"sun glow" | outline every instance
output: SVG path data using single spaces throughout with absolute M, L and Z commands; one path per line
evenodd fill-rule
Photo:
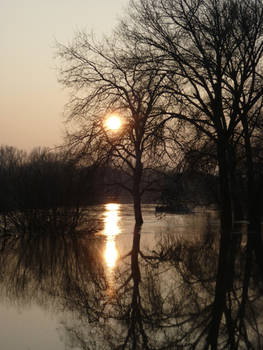
M 116 115 L 113 115 L 109 116 L 106 120 L 105 124 L 107 128 L 113 131 L 116 131 L 120 129 L 122 124 L 120 117 L 119 117 Z

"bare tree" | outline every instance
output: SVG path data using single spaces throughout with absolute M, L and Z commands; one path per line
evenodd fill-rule
M 238 186 L 238 174 L 242 165 L 245 170 L 245 196 L 247 193 L 247 215 L 250 225 L 248 240 L 248 250 L 253 249 L 262 274 L 263 270 L 262 253 L 262 242 L 260 234 L 260 207 L 256 206 L 258 194 L 254 173 L 254 163 L 252 143 L 262 110 L 263 83 L 262 76 L 263 41 L 263 4 L 261 0 L 247 0 L 243 1 L 227 0 L 218 1 L 210 0 L 135 0 L 131 2 L 129 19 L 123 22 L 119 32 L 137 47 L 143 47 L 145 52 L 147 47 L 151 58 L 154 53 L 156 60 L 162 60 L 163 64 L 162 68 L 170 79 L 167 89 L 174 98 L 174 102 L 166 112 L 168 117 L 174 117 L 188 122 L 213 141 L 216 148 L 220 186 L 221 210 L 221 251 L 219 258 L 217 276 L 217 286 L 226 286 L 225 272 L 229 265 L 229 258 L 232 253 L 232 234 L 235 220 L 240 219 L 237 196 Z M 216 340 L 218 335 L 221 318 L 227 295 L 227 288 L 224 292 L 219 288 L 215 288 L 214 316 L 208 332 L 208 342 L 213 350 L 217 345 Z M 244 161 L 238 158 L 239 149 L 243 149 Z
M 121 183 L 120 185 L 129 191 L 133 197 L 135 218 L 137 224 L 142 224 L 141 197 L 148 188 L 149 184 L 143 185 L 143 175 L 146 170 L 158 165 L 158 160 L 162 160 L 163 165 L 168 158 L 163 155 L 167 154 L 164 144 L 164 129 L 159 127 L 164 117 L 163 115 L 164 105 L 170 101 L 164 98 L 167 83 L 166 73 L 162 73 L 159 62 L 145 63 L 136 59 L 137 56 L 141 57 L 142 52 L 131 52 L 129 47 L 119 43 L 116 39 L 102 43 L 98 43 L 92 38 L 82 32 L 77 35 L 72 44 L 67 46 L 59 45 L 59 56 L 62 60 L 61 65 L 60 80 L 63 85 L 72 89 L 73 94 L 68 105 L 69 110 L 68 121 L 69 125 L 77 125 L 74 131 L 70 130 L 67 139 L 68 144 L 72 151 L 80 157 L 99 162 L 110 161 L 113 166 L 122 169 L 131 179 L 130 183 Z M 105 119 L 112 113 L 118 114 L 122 121 L 122 127 L 117 131 L 106 130 Z
M 232 221 L 238 219 L 237 202 L 235 198 L 236 188 L 237 152 L 237 145 L 244 144 L 245 150 L 248 193 L 250 193 L 248 215 L 251 225 L 259 224 L 259 219 L 255 220 L 255 206 L 252 201 L 255 195 L 251 146 L 251 139 L 262 108 L 263 83 L 262 79 L 263 35 L 263 4 L 261 0 L 247 0 L 243 1 L 229 0 L 216 1 L 212 0 L 131 0 L 128 20 L 124 20 L 120 28 L 120 34 L 127 40 L 133 42 L 135 47 L 148 48 L 149 56 L 148 60 L 159 60 L 163 62 L 162 68 L 170 79 L 167 89 L 173 94 L 174 102 L 167 111 L 168 115 L 187 121 L 209 137 L 216 144 L 220 183 L 222 218 L 222 232 L 230 232 L 232 228 Z

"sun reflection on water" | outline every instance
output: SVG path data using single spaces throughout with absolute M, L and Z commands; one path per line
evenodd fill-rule
M 106 243 L 106 247 L 104 255 L 106 263 L 109 268 L 114 268 L 116 261 L 118 257 L 118 252 L 116 248 L 116 245 L 114 240 L 108 240 Z
M 118 256 L 118 252 L 116 248 L 116 243 L 115 238 L 120 232 L 119 221 L 120 219 L 119 214 L 120 204 L 114 203 L 109 203 L 105 205 L 104 222 L 104 234 L 106 237 L 106 248 L 104 254 L 105 261 L 107 266 L 109 269 L 113 269 L 115 266 Z

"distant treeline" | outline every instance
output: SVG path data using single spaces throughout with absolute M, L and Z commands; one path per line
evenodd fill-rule
M 9 146 L 0 146 L 0 212 L 4 213 L 13 210 L 22 211 L 32 209 L 46 209 L 62 207 L 82 207 L 88 205 L 101 203 L 112 200 L 127 202 L 132 199 L 119 184 L 125 183 L 125 175 L 122 171 L 105 166 L 81 166 L 77 165 L 62 153 L 39 148 L 34 150 L 30 154 Z M 153 189 L 145 193 L 143 202 L 161 202 L 170 204 L 176 201 L 185 201 L 200 204 L 208 204 L 216 201 L 216 187 L 217 177 L 199 172 L 192 172 L 156 174 L 153 170 L 152 174 L 146 174 L 149 182 L 155 179 Z
M 218 176 L 203 172 L 197 171 L 184 171 L 186 172 L 168 173 L 164 174 L 161 188 L 159 204 L 166 206 L 169 209 L 176 210 L 185 210 L 193 208 L 196 206 L 208 206 L 212 205 L 217 207 L 219 202 L 218 193 Z
M 95 170 L 91 167 L 80 168 L 76 166 L 66 158 L 63 154 L 50 152 L 46 149 L 36 149 L 28 154 L 13 147 L 3 146 L 0 149 L 0 208 L 1 212 L 11 210 L 20 210 L 36 208 L 43 209 L 65 206 L 78 206 L 91 203 L 95 200 L 93 193 L 94 185 Z

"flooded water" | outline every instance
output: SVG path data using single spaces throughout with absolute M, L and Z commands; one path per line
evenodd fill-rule
M 184 330 L 183 311 L 192 315 L 202 323 L 213 303 L 217 261 L 218 239 L 219 223 L 216 211 L 199 208 L 192 214 L 176 214 L 156 215 L 154 205 L 143 205 L 144 223 L 140 231 L 134 226 L 133 207 L 128 204 L 109 203 L 104 205 L 88 207 L 87 214 L 98 221 L 99 229 L 95 235 L 83 234 L 79 238 L 66 236 L 24 237 L 15 237 L 2 242 L 1 259 L 0 312 L 0 349 L 9 350 L 23 350 L 102 349 L 114 349 L 121 345 L 123 349 L 161 348 L 165 345 L 167 349 L 176 349 L 184 340 L 190 344 L 191 337 L 199 338 L 196 327 L 187 336 L 182 333 L 191 330 L 191 321 Z M 198 348 L 202 349 L 202 338 Z
M 193 214 L 169 214 L 171 213 L 156 214 L 155 209 L 155 205 L 147 204 L 142 205 L 144 223 L 141 230 L 141 244 L 144 249 L 151 249 L 155 244 L 156 240 L 164 233 L 171 232 L 175 237 L 187 239 L 194 239 L 203 233 L 209 224 L 211 233 L 217 232 L 219 223 L 218 218 L 218 212 L 211 210 L 197 209 Z M 106 245 L 105 260 L 108 265 L 113 265 L 118 256 L 125 255 L 131 248 L 133 243 L 132 238 L 134 231 L 134 223 L 133 204 L 128 204 L 109 203 L 104 205 L 94 207 L 89 209 L 102 219 L 103 223 L 103 228 L 97 234 L 106 237 Z

